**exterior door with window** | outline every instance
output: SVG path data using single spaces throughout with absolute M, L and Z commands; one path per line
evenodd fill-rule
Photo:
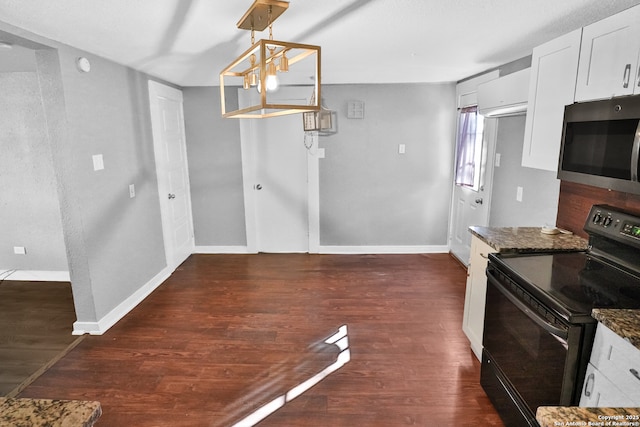
M 497 119 L 483 119 L 474 109 L 462 109 L 459 119 L 456 153 L 455 183 L 453 193 L 450 240 L 450 252 L 465 265 L 469 264 L 471 240 L 469 226 L 488 226 L 489 212 L 491 194 L 491 186 L 493 174 L 493 162 L 497 124 Z

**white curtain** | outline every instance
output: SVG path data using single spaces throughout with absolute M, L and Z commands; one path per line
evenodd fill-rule
M 477 106 L 472 106 L 461 109 L 459 118 L 456 151 L 455 180 L 456 185 L 468 187 L 477 190 L 479 179 L 480 166 L 479 162 L 482 148 L 481 144 L 482 138 L 482 123 L 483 117 L 478 115 Z

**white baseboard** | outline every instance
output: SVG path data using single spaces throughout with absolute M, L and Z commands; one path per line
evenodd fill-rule
M 244 254 L 253 253 L 248 250 L 247 246 L 195 246 L 194 250 L 194 254 Z
M 422 246 L 418 245 L 402 246 L 321 246 L 319 248 L 319 254 L 408 254 L 431 253 L 448 253 L 450 248 L 446 245 L 434 245 Z
M 40 281 L 63 282 L 70 282 L 70 275 L 68 271 L 45 271 L 35 270 L 31 271 L 25 270 L 17 270 L 11 273 L 12 269 L 0 269 L 0 279 L 20 281 Z
M 172 272 L 169 268 L 165 268 L 148 282 L 97 322 L 82 322 L 78 321 L 74 322 L 72 335 L 79 335 L 87 334 L 95 335 L 101 335 L 126 315 L 149 295 L 169 277 Z
M 428 253 L 449 253 L 449 245 L 431 245 L 425 246 L 415 245 L 409 245 L 405 246 L 319 246 L 318 254 L 405 254 Z M 248 250 L 247 246 L 196 246 L 194 250 L 194 254 L 253 254 L 254 252 Z

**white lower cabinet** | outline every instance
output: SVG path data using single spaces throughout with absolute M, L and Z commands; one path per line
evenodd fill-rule
M 596 368 L 590 362 L 587 369 L 583 389 L 580 401 L 580 406 L 587 407 L 632 407 L 636 406 L 632 399 L 627 396 L 620 390 L 605 376 Z
M 487 282 L 485 270 L 488 262 L 488 254 L 496 252 L 496 250 L 476 236 L 474 235 L 471 242 L 471 250 L 470 263 L 468 268 L 467 277 L 463 321 L 463 330 L 470 341 L 470 345 L 474 353 L 480 361 L 482 357 L 482 345 L 485 303 Z
M 640 350 L 599 322 L 597 329 L 589 365 L 585 377 L 579 406 L 592 407 L 640 407 Z

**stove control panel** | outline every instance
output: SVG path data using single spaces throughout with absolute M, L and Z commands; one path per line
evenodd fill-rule
M 621 233 L 635 238 L 640 240 L 640 224 L 628 222 L 623 224 L 623 227 Z
M 591 235 L 597 235 L 611 238 L 615 240 L 627 242 L 633 245 L 640 244 L 640 216 L 631 214 L 609 206 L 603 205 L 594 205 L 584 226 L 584 230 Z

